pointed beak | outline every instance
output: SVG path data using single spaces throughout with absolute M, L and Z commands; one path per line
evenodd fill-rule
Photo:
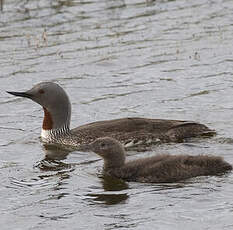
M 32 96 L 32 95 L 26 92 L 17 92 L 5 91 L 8 93 L 15 96 L 23 97 L 30 98 L 31 100 Z

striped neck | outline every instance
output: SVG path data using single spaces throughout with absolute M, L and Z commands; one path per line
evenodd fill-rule
M 71 133 L 70 129 L 68 125 L 64 125 L 63 127 L 55 129 L 43 129 L 42 127 L 41 136 L 41 137 L 44 142 L 55 142 L 61 138 L 70 134 L 71 134 Z
M 68 108 L 67 113 L 65 113 L 65 110 L 59 113 L 52 113 L 47 110 L 47 109 L 43 107 L 44 111 L 44 117 L 41 134 L 41 137 L 44 142 L 57 142 L 60 138 L 68 135 L 71 134 L 70 127 L 70 112 L 71 114 L 70 106 L 69 109 Z

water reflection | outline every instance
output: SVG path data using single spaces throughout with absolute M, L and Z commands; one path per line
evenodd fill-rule
M 190 183 L 186 181 L 186 182 L 175 183 L 171 183 L 167 184 L 168 183 L 160 184 L 155 184 L 151 185 L 153 189 L 153 190 L 156 194 L 158 192 L 159 194 L 162 190 L 162 192 L 166 190 L 166 191 L 168 190 L 181 189 L 185 187 L 185 186 L 190 184 Z
M 120 179 L 105 175 L 104 176 L 100 175 L 99 174 L 100 181 L 104 190 L 104 192 L 98 193 L 88 193 L 87 196 L 92 198 L 92 202 L 97 203 L 95 202 L 108 205 L 113 205 L 121 203 L 129 198 L 129 195 L 125 192 L 119 192 L 129 188 L 128 184 L 124 181 Z M 108 192 L 110 191 L 111 193 Z
M 102 203 L 108 205 L 115 205 L 123 202 L 127 200 L 129 197 L 126 193 L 120 194 L 107 194 L 101 193 L 103 194 L 99 193 L 101 194 L 87 194 L 87 196 L 91 197 L 93 199 L 94 203 Z
M 60 145 L 48 144 L 43 144 L 43 149 L 45 153 L 45 160 L 62 160 L 66 159 L 69 153 L 73 151 L 73 150 L 68 148 L 64 148 Z
M 44 159 L 41 160 L 34 165 L 34 168 L 38 168 L 43 171 L 59 171 L 69 169 L 72 171 L 73 168 L 71 164 L 68 164 L 58 160 L 56 160 L 44 158 Z
M 71 149 L 61 148 L 61 146 L 46 144 L 45 145 L 44 143 L 43 148 L 45 155 L 43 159 L 38 162 L 34 165 L 34 168 L 38 168 L 43 171 L 56 171 L 67 170 L 72 171 L 74 168 L 74 166 L 75 165 L 62 162 L 62 160 L 65 160 L 70 152 L 72 152 L 72 150 Z
M 127 183 L 124 181 L 120 179 L 116 178 L 106 175 L 100 175 L 99 177 L 101 180 L 102 185 L 105 191 L 119 191 L 124 190 L 129 188 L 128 183 Z

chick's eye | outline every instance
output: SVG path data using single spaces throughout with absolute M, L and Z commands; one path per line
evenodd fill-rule
M 100 145 L 103 149 L 106 145 L 105 143 L 101 143 Z
M 44 94 L 45 93 L 43 89 L 41 89 L 37 92 L 39 92 L 39 94 Z

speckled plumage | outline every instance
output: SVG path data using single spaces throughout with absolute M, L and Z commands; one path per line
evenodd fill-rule
M 31 89 L 25 92 L 7 92 L 15 96 L 27 97 L 39 104 L 44 108 L 44 117 L 41 134 L 42 140 L 46 143 L 52 143 L 66 145 L 78 148 L 83 145 L 87 144 L 99 137 L 108 136 L 115 138 L 128 147 L 139 146 L 147 146 L 152 144 L 168 142 L 180 142 L 187 138 L 201 136 L 211 136 L 215 134 L 215 131 L 210 129 L 205 125 L 190 121 L 169 120 L 161 119 L 135 118 L 124 118 L 112 120 L 99 121 L 83 125 L 71 130 L 70 129 L 71 109 L 71 105 L 67 94 L 58 84 L 50 82 L 43 82 L 36 85 Z
M 166 183 L 175 182 L 198 176 L 217 175 L 224 173 L 230 170 L 232 170 L 232 166 L 220 157 L 207 155 L 189 156 L 191 155 L 159 155 L 151 157 L 140 159 L 135 160 L 125 163 L 125 154 L 124 149 L 120 142 L 112 138 L 108 137 L 98 138 L 94 142 L 90 144 L 90 149 L 99 155 L 104 159 L 104 173 L 108 175 L 128 181 L 142 182 L 159 183 Z

